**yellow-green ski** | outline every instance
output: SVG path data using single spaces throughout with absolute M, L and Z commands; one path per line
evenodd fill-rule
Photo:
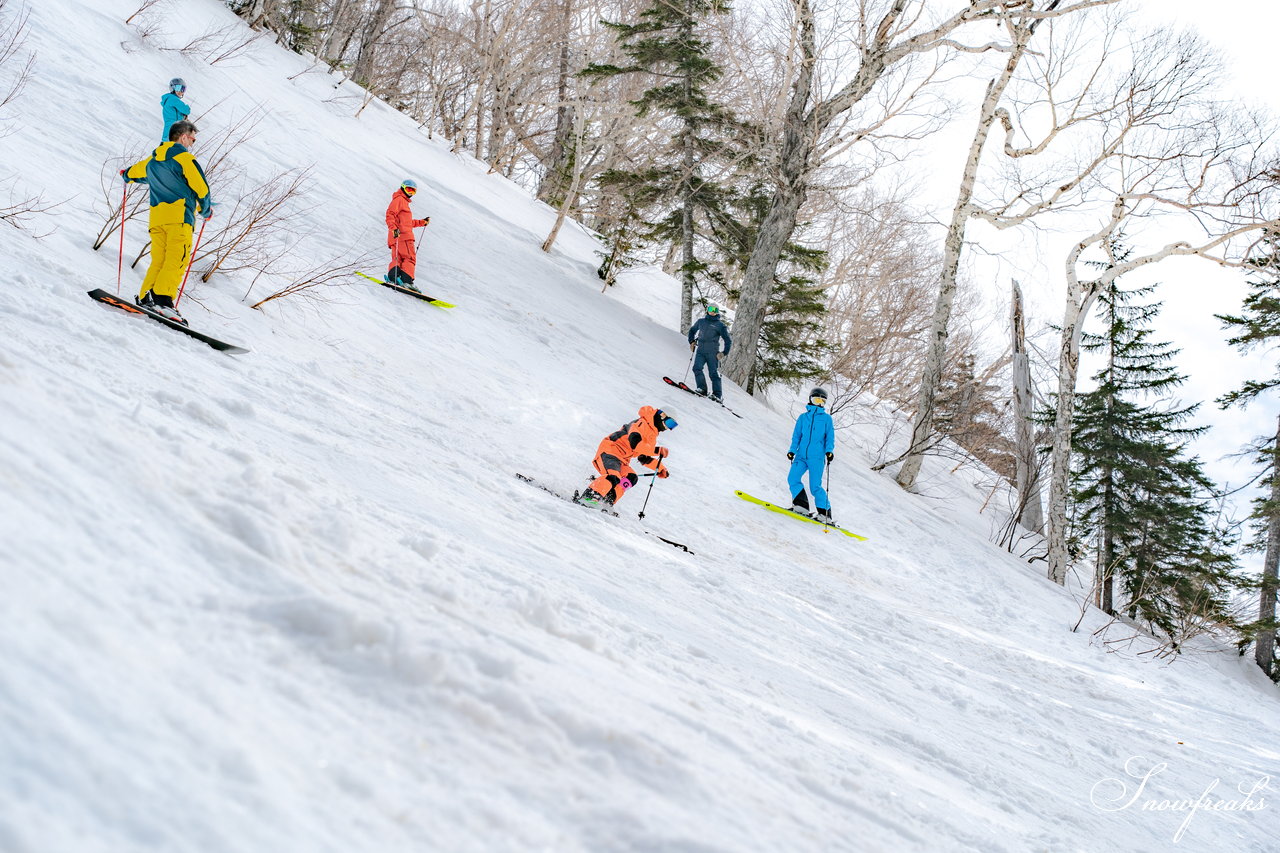
M 397 291 L 420 299 L 440 308 L 453 308 L 457 306 L 428 295 L 417 290 L 391 283 L 360 271 L 355 271 L 354 274 L 376 283 Z
M 820 526 L 826 532 L 837 531 L 860 541 L 866 541 L 867 537 L 859 535 L 834 524 L 826 524 L 808 516 L 802 515 L 787 509 L 757 498 L 737 489 L 734 493 L 741 499 L 761 506 L 771 511 Z

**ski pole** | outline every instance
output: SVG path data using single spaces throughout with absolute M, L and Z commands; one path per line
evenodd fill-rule
M 649 490 L 646 494 L 646 497 L 638 516 L 639 519 L 642 519 L 646 516 L 644 511 L 647 507 L 647 503 L 652 492 L 653 486 L 657 476 L 649 475 L 644 475 L 651 477 Z
M 686 372 L 683 377 L 682 382 L 683 383 L 687 382 L 688 377 L 694 357 L 693 351 L 691 353 L 689 362 L 686 368 Z
M 188 277 L 205 228 L 209 217 L 204 217 L 200 230 L 196 238 L 189 261 L 177 298 L 174 301 L 175 309 L 179 303 L 185 289 L 185 285 Z
M 126 181 L 123 186 L 122 197 L 121 214 L 120 237 L 118 266 L 117 289 L 117 296 L 119 295 L 122 281 L 122 271 L 124 240 L 124 230 L 126 214 L 128 185 Z
M 830 492 L 830 472 L 832 465 L 831 461 L 827 461 L 825 465 L 824 476 L 824 489 L 827 493 L 828 509 L 829 511 L 832 503 Z

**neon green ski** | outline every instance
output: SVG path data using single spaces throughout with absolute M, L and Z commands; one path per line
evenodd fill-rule
M 741 499 L 761 506 L 771 511 L 823 527 L 825 532 L 837 531 L 860 541 L 866 541 L 867 537 L 859 535 L 834 524 L 826 524 L 810 517 L 796 513 L 792 511 L 757 498 L 741 491 L 736 490 L 735 494 Z
M 354 271 L 355 274 L 376 283 L 397 291 L 420 299 L 440 308 L 453 308 L 457 306 L 428 295 L 414 288 L 410 288 L 391 283 L 359 271 Z

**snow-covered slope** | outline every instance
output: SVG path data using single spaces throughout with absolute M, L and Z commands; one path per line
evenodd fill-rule
M 168 50 L 236 20 L 214 0 L 175 0 L 150 42 L 122 24 L 137 0 L 41 0 L 30 7 L 37 76 L 14 110 L 18 132 L 0 141 L 0 171 L 60 205 L 39 240 L 0 223 L 0 850 L 13 851 L 803 850 L 912 851 L 1274 850 L 1275 806 L 1220 812 L 1143 809 L 1150 800 L 1234 798 L 1280 768 L 1278 692 L 1246 663 L 1225 654 L 1191 654 L 1170 667 L 1136 654 L 1109 654 L 1072 626 L 1078 607 L 1069 594 L 988 543 L 985 519 L 906 494 L 870 470 L 856 429 L 843 435 L 831 477 L 835 515 L 871 540 L 858 544 L 737 501 L 733 489 L 782 498 L 791 419 L 729 388 L 739 419 L 660 383 L 687 363 L 670 284 L 651 272 L 601 296 L 591 238 L 570 224 L 550 256 L 538 251 L 554 214 L 377 102 L 354 119 L 359 94 L 263 41 L 244 60 L 211 67 Z M 342 246 L 379 250 L 385 201 L 405 176 L 421 182 L 415 212 L 433 217 L 420 249 L 420 281 L 460 307 L 444 312 L 372 285 L 340 289 L 322 306 L 296 297 L 249 310 L 243 274 L 195 284 L 183 306 L 192 324 L 253 349 L 235 358 L 85 298 L 89 287 L 115 288 L 114 251 L 90 252 L 102 162 L 159 134 L 158 97 L 170 76 L 184 76 L 203 135 L 261 103 L 270 113 L 236 159 L 250 175 L 315 164 L 299 257 Z M 654 487 L 643 523 L 633 517 L 645 494 L 630 495 L 619 520 L 588 512 L 518 482 L 518 470 L 569 491 L 587 475 L 596 442 L 647 403 L 674 408 L 681 426 L 667 437 L 673 476 Z M 643 533 L 644 527 L 692 547 L 692 556 Z M 137 253 L 143 229 L 131 222 L 126 251 Z

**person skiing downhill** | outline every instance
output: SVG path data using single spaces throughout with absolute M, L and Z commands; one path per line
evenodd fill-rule
M 385 218 L 388 230 L 387 243 L 392 253 L 391 261 L 385 278 L 387 282 L 420 292 L 414 284 L 416 268 L 416 246 L 413 228 L 429 225 L 430 217 L 414 220 L 410 206 L 410 201 L 417 191 L 417 183 L 411 179 L 406 179 L 394 193 L 386 211 Z
M 812 517 L 825 523 L 833 523 L 829 498 L 822 484 L 825 465 L 834 459 L 834 430 L 832 418 L 824 409 L 828 394 L 823 388 L 813 388 L 810 393 L 806 411 L 798 415 L 787 457 L 791 462 L 788 479 L 792 501 L 791 510 L 802 515 L 810 515 L 809 501 L 802 482 L 802 476 L 807 473 L 809 486 L 812 491 L 816 510 Z
M 687 334 L 691 352 L 695 353 L 693 367 L 698 393 L 705 396 L 707 392 L 707 384 L 703 369 L 704 365 L 710 374 L 711 382 L 711 399 L 717 402 L 722 402 L 722 388 L 721 379 L 718 369 L 718 358 L 730 354 L 731 338 L 724 324 L 717 306 L 709 303 L 705 310 L 705 315 L 693 324 Z M 724 343 L 724 351 L 719 353 L 719 343 L 722 338 Z
M 638 410 L 638 418 L 624 425 L 601 440 L 593 464 L 599 476 L 575 500 L 588 506 L 595 506 L 601 503 L 612 505 L 621 499 L 625 492 L 639 481 L 630 464 L 633 460 L 654 470 L 658 478 L 665 479 L 670 475 L 662 460 L 668 456 L 668 448 L 656 446 L 659 433 L 673 429 L 678 425 L 670 410 L 644 406 Z
M 162 97 L 160 101 L 162 109 L 163 127 L 161 143 L 169 141 L 169 132 L 174 123 L 187 119 L 190 113 L 190 106 L 184 102 L 183 98 L 186 90 L 186 84 L 182 78 L 174 78 L 169 81 L 169 90 Z
M 213 215 L 213 202 L 203 170 L 189 149 L 194 145 L 198 129 L 190 121 L 177 121 L 170 129 L 170 140 L 157 147 L 151 156 L 120 172 L 126 182 L 146 183 L 150 191 L 149 233 L 151 240 L 151 261 L 136 300 L 138 304 L 177 322 L 186 323 L 176 309 L 175 301 L 190 258 L 196 211 L 207 220 Z

